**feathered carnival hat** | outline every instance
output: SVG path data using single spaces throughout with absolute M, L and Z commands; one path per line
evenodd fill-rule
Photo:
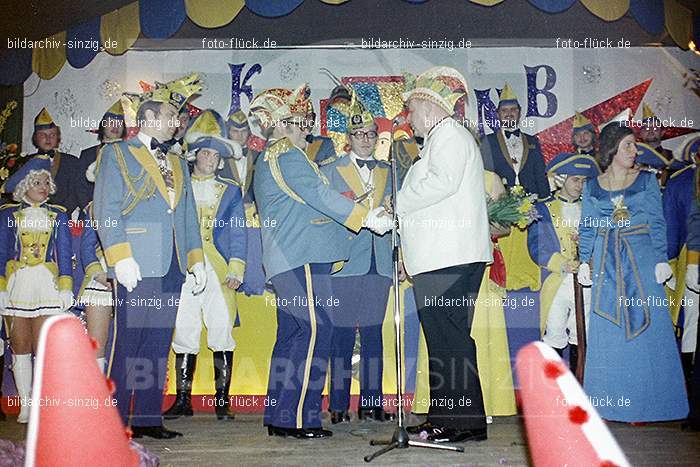
M 232 157 L 239 159 L 242 155 L 242 149 L 239 144 L 227 138 L 226 126 L 221 116 L 215 111 L 211 109 L 207 109 L 197 116 L 186 134 L 185 139 L 186 146 L 188 153 L 188 160 L 195 160 L 196 151 L 200 149 L 205 148 L 216 150 L 222 158 L 227 158 Z
M 135 94 L 125 93 L 122 97 L 121 101 L 124 111 L 125 119 L 130 127 L 135 126 L 136 114 L 141 104 L 149 101 L 153 102 L 168 103 L 172 105 L 179 111 L 187 102 L 192 96 L 200 92 L 202 87 L 199 77 L 197 73 L 193 73 L 189 75 L 166 83 L 156 82 L 153 90 L 140 94 Z
M 426 100 L 437 105 L 451 115 L 455 112 L 455 105 L 459 99 L 468 94 L 468 85 L 463 75 L 453 68 L 444 66 L 440 66 L 431 68 L 417 76 L 409 73 L 404 73 L 405 83 L 405 91 L 403 95 L 404 102 L 414 98 Z
M 290 119 L 295 115 L 307 116 L 313 113 L 313 106 L 310 98 L 311 90 L 306 82 L 294 90 L 290 90 L 282 88 L 274 88 L 266 90 L 256 95 L 250 105 L 249 116 L 256 119 L 261 129 L 266 130 L 286 119 Z

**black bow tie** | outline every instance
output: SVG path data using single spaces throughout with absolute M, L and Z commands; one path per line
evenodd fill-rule
M 163 154 L 167 154 L 170 148 L 170 146 L 167 142 L 165 143 L 160 143 L 156 138 L 152 138 L 150 144 L 151 151 L 152 150 L 160 149 L 163 153 Z
M 170 147 L 175 145 L 176 143 L 182 146 L 184 141 L 184 138 L 177 139 L 173 138 L 163 143 L 166 144 Z
M 54 157 L 55 153 L 55 150 L 52 149 L 47 151 L 41 150 L 38 153 L 37 151 L 37 155 L 46 155 L 50 157 Z
M 509 138 L 514 135 L 517 137 L 520 137 L 520 130 L 518 129 L 512 130 L 514 131 L 504 130 L 504 132 L 506 137 Z
M 379 162 L 373 159 L 366 159 L 357 158 L 356 161 L 357 165 L 361 168 L 365 166 L 371 171 L 372 170 L 377 166 L 378 163 Z

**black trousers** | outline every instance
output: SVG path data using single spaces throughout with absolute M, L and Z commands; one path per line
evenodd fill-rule
M 485 269 L 485 263 L 471 263 L 428 272 L 414 276 L 414 291 L 419 317 L 426 340 L 429 360 L 430 402 L 428 421 L 434 424 L 460 429 L 486 429 L 486 424 L 482 393 L 478 374 L 475 343 L 470 334 L 476 300 Z

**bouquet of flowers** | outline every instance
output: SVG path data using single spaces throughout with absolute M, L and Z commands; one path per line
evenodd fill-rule
M 514 225 L 523 230 L 540 217 L 535 209 L 534 205 L 537 199 L 536 195 L 526 193 L 522 186 L 518 185 L 511 188 L 507 194 L 496 200 L 488 198 L 487 202 L 489 222 L 506 227 Z

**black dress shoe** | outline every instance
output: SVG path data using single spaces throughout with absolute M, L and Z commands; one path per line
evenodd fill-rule
M 427 437 L 427 441 L 432 441 L 438 443 L 452 443 L 468 441 L 482 441 L 487 439 L 487 429 L 471 430 L 463 430 L 445 427 L 434 430 L 433 434 L 432 434 Z
M 344 422 L 349 422 L 350 420 L 350 416 L 348 412 L 346 411 L 332 411 L 330 412 L 331 416 L 331 422 L 332 424 L 336 424 Z
M 333 436 L 331 431 L 320 428 L 303 429 L 268 426 L 268 433 L 270 436 L 289 437 L 300 439 L 310 439 L 328 437 Z
M 425 431 L 429 435 L 433 434 L 435 430 L 439 429 L 443 429 L 443 427 L 435 425 L 428 421 L 427 421 L 418 425 L 410 426 L 406 428 L 407 433 L 412 434 L 419 434 Z
M 681 424 L 681 430 L 685 432 L 700 432 L 700 422 L 694 421 L 686 421 Z
M 303 429 L 306 438 L 317 438 L 332 437 L 334 432 L 320 428 L 312 428 L 310 429 Z
M 395 414 L 386 412 L 380 407 L 373 407 L 369 408 L 358 408 L 358 418 L 361 420 L 367 419 L 382 422 L 395 420 L 396 417 Z
M 167 429 L 161 425 L 161 426 L 131 426 L 132 438 L 141 438 L 145 436 L 157 439 L 170 439 L 183 436 L 181 433 Z

